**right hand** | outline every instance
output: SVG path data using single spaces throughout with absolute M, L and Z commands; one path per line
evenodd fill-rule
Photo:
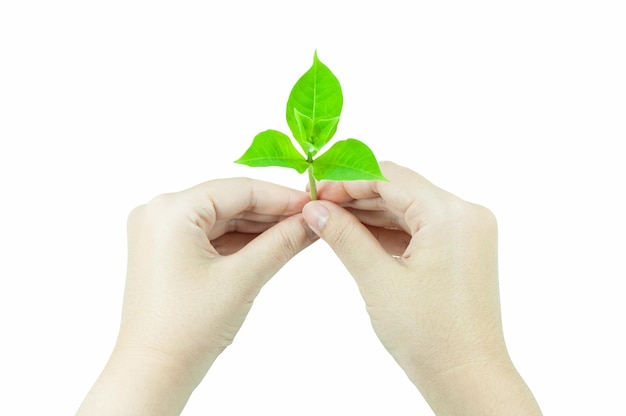
M 503 387 L 509 379 L 513 386 L 523 387 L 522 397 L 530 393 L 510 362 L 502 333 L 497 274 L 497 227 L 494 215 L 486 208 L 465 201 L 437 187 L 413 171 L 388 162 L 380 165 L 388 181 L 324 182 L 318 189 L 319 201 L 311 201 L 303 208 L 303 216 L 310 227 L 331 246 L 354 278 L 364 299 L 375 332 L 385 347 L 404 370 L 438 414 L 460 411 L 464 414 L 473 414 L 468 402 L 480 397 L 476 377 L 491 376 Z M 478 406 L 475 414 L 488 414 L 486 406 Z M 531 410 L 536 406 L 531 394 Z

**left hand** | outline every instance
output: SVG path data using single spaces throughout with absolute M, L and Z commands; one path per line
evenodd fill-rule
M 309 199 L 306 193 L 259 181 L 247 179 L 221 179 L 207 182 L 182 192 L 162 195 L 131 211 L 128 222 L 129 261 L 122 321 L 117 348 L 144 348 L 166 354 L 185 364 L 200 378 L 220 352 L 232 342 L 262 286 L 288 261 L 312 242 L 300 212 Z
M 200 382 L 217 356 L 232 342 L 263 285 L 289 260 L 316 239 L 304 222 L 301 213 L 302 208 L 310 199 L 308 194 L 269 183 L 247 179 L 222 179 L 207 182 L 184 191 L 159 196 L 132 211 L 128 219 L 128 267 L 121 325 L 116 345 L 109 361 L 79 410 L 78 414 L 133 414 L 170 415 L 179 413 L 193 390 Z

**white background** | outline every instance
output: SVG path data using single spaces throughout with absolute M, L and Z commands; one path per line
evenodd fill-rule
M 314 49 L 341 81 L 346 102 L 336 138 L 356 137 L 369 144 L 380 160 L 391 160 L 414 169 L 448 191 L 491 208 L 499 219 L 501 291 L 505 333 L 512 358 L 547 415 L 626 414 L 624 395 L 625 240 L 626 20 L 621 1 L 441 1 L 437 2 L 245 1 L 6 1 L 0 2 L 0 363 L 0 414 L 72 414 L 103 367 L 117 333 L 125 273 L 125 221 L 129 210 L 161 193 L 179 190 L 217 177 L 250 176 L 302 189 L 307 181 L 292 170 L 273 168 L 255 169 L 233 164 L 258 132 L 270 128 L 287 131 L 283 108 L 293 83 L 310 66 Z M 331 415 L 357 414 L 432 415 L 425 402 L 376 339 L 353 280 L 321 241 L 292 261 L 265 287 L 235 341 L 218 360 L 190 400 L 184 415 L 216 414 Z

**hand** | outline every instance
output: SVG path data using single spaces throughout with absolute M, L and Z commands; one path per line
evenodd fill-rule
M 311 228 L 332 247 L 353 276 L 365 301 L 374 330 L 383 344 L 419 389 L 437 414 L 541 414 L 532 396 L 510 361 L 502 334 L 498 287 L 497 262 L 497 226 L 493 214 L 485 208 L 464 201 L 432 184 L 416 173 L 391 163 L 383 163 L 381 167 L 389 181 L 326 182 L 317 189 L 320 200 L 311 202 L 303 208 L 303 216 Z
M 79 410 L 80 414 L 178 414 L 215 359 L 233 340 L 262 286 L 292 257 L 311 243 L 311 232 L 305 227 L 300 211 L 309 199 L 308 194 L 263 182 L 243 179 L 211 181 L 181 192 L 159 196 L 147 204 L 134 209 L 128 220 L 128 269 L 121 325 L 115 349 L 105 369 Z

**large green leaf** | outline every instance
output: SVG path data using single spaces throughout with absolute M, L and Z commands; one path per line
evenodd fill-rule
M 254 139 L 251 145 L 241 158 L 234 162 L 254 167 L 276 166 L 292 168 L 302 174 L 310 165 L 296 149 L 293 145 L 291 139 L 285 134 L 275 130 L 267 130 L 258 134 Z
M 388 180 L 383 176 L 376 159 L 373 153 L 367 145 L 360 141 L 355 139 L 349 139 L 337 142 L 328 150 L 313 161 L 313 172 L 315 179 L 320 180 L 348 181 L 349 180 Z
M 286 114 L 287 123 L 293 135 L 309 158 L 320 150 L 332 137 L 336 131 L 343 104 L 343 97 L 339 81 L 326 65 L 320 61 L 315 53 L 312 67 L 296 82 L 291 92 L 287 103 Z

